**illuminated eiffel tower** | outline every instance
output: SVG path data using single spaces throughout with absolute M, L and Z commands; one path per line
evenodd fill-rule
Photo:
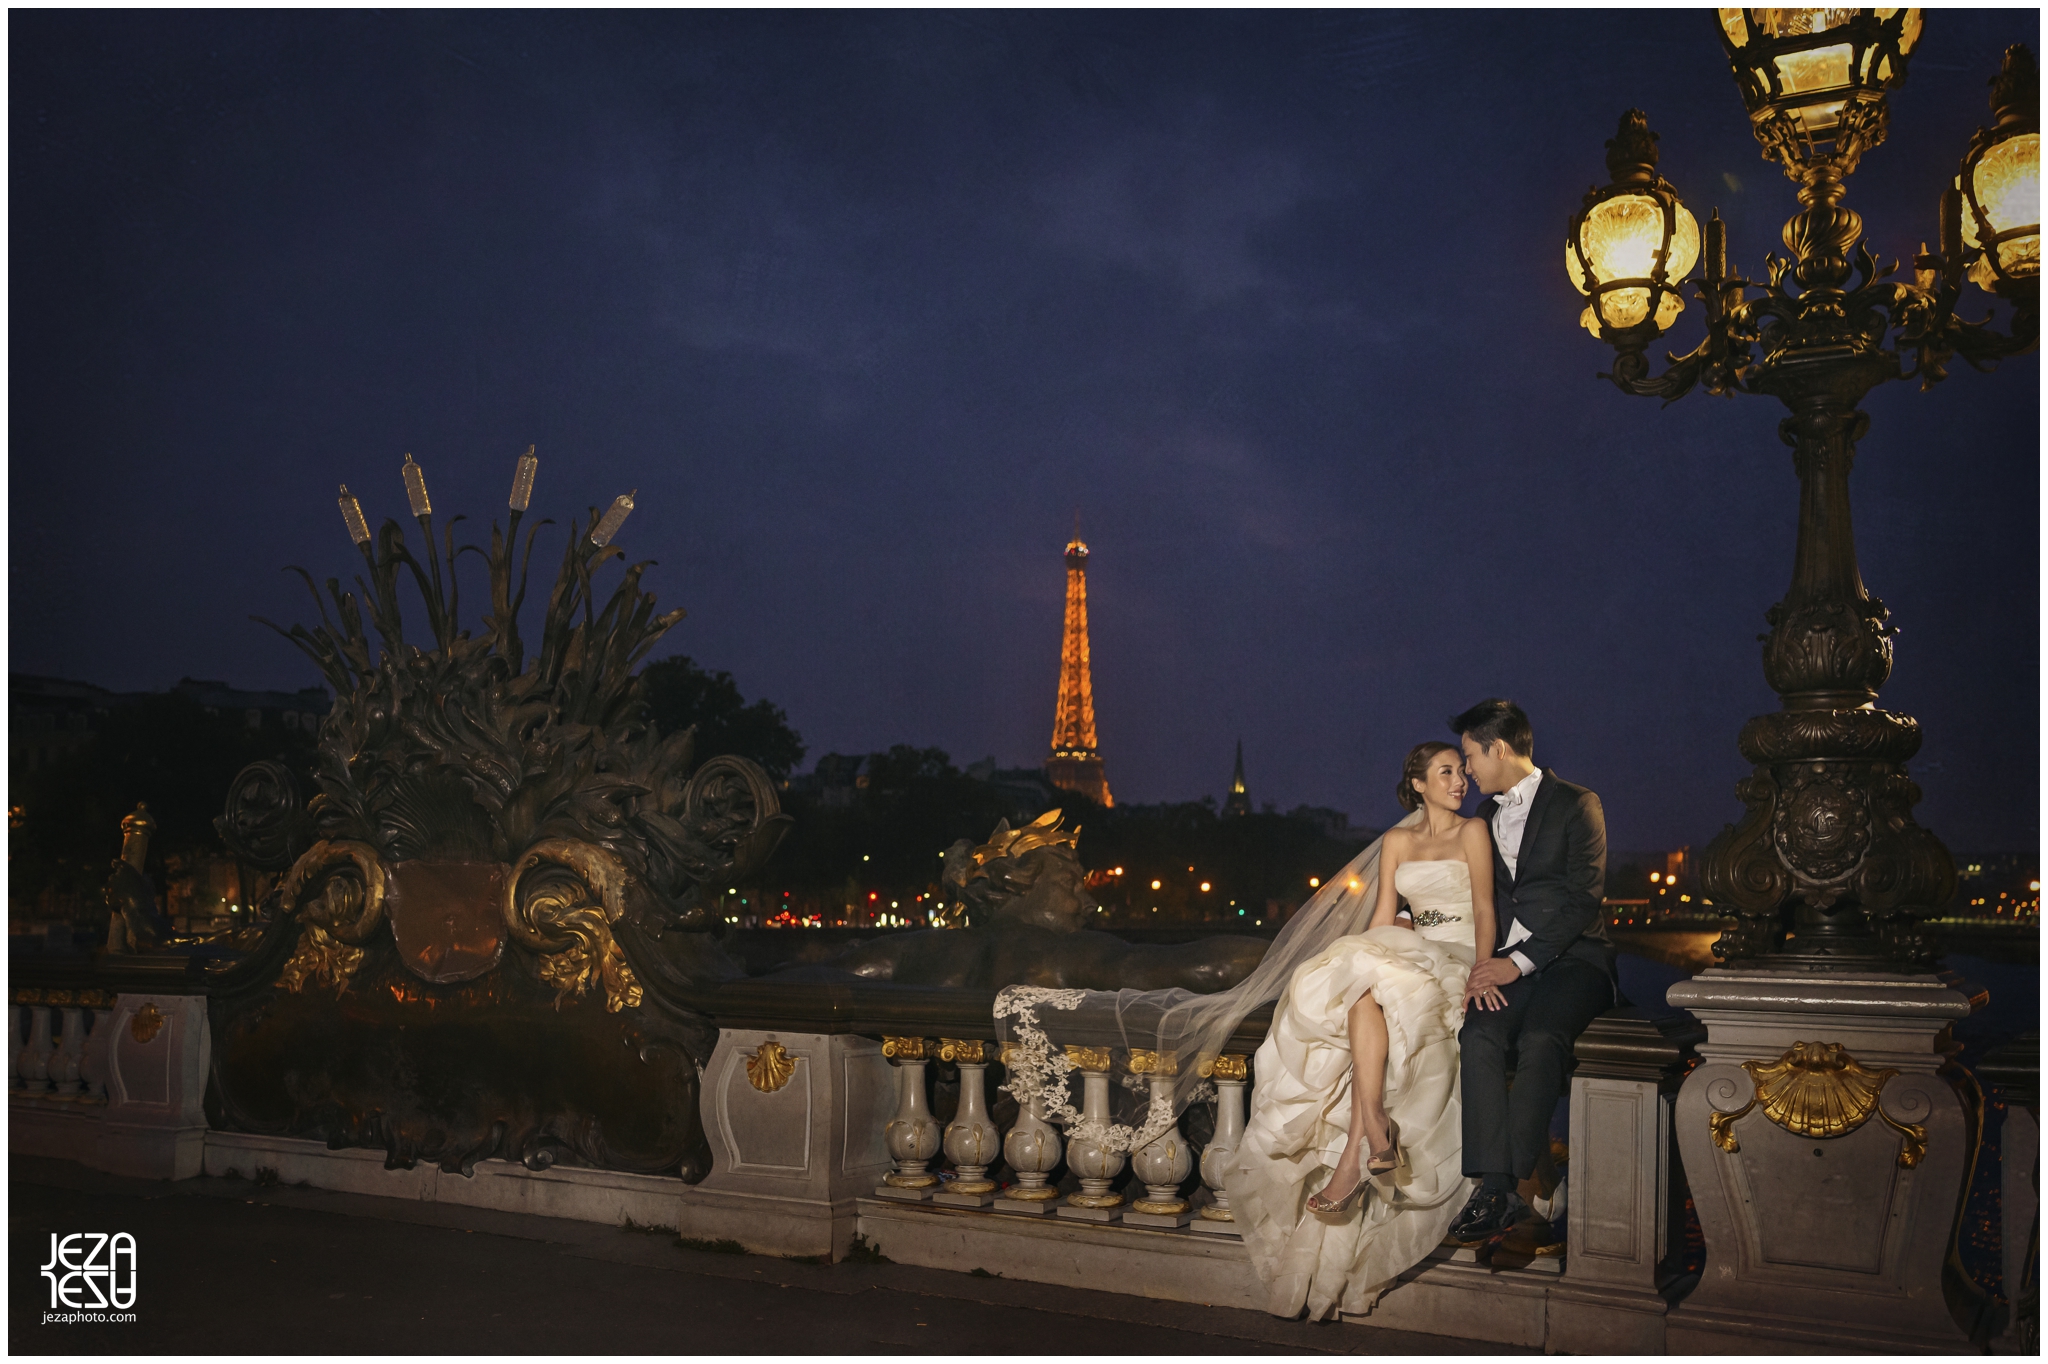
M 1067 590 L 1059 688 L 1050 756 L 1045 769 L 1048 780 L 1055 786 L 1087 796 L 1105 807 L 1113 805 L 1103 761 L 1098 751 L 1092 689 L 1086 602 L 1085 568 L 1089 552 L 1079 536 L 1079 515 L 1077 510 L 1074 537 L 1066 547 Z

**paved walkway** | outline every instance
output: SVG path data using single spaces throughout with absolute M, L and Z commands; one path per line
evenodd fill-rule
M 1501 1347 L 1371 1327 L 1281 1321 L 1256 1312 L 1204 1307 L 877 1262 L 812 1263 L 686 1248 L 673 1234 L 218 1178 L 162 1183 L 103 1176 L 67 1162 L 13 1156 L 10 1163 L 10 1352 L 22 1353 L 752 1353 L 853 1354 L 882 1352 L 1079 1354 L 1348 1353 L 1502 1353 Z M 51 1233 L 124 1231 L 138 1238 L 140 1288 L 133 1323 L 44 1324 L 49 1292 L 39 1270 L 48 1259 Z

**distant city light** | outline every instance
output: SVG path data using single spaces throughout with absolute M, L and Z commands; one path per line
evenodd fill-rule
M 1310 877 L 1308 883 L 1311 888 L 1317 888 L 1322 884 L 1319 877 Z
M 1209 892 L 1211 889 L 1211 883 L 1206 881 L 1200 883 L 1200 890 L 1203 892 Z
M 1161 882 L 1155 878 L 1150 884 L 1150 888 L 1156 891 L 1161 888 Z
M 1649 875 L 1649 879 L 1653 884 L 1658 883 L 1661 879 L 1661 874 L 1653 871 Z

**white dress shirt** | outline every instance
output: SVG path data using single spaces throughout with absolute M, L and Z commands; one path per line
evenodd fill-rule
M 1533 799 L 1544 774 L 1538 769 L 1532 771 L 1514 786 L 1496 797 L 1496 808 L 1491 821 L 1495 844 L 1511 875 L 1517 872 L 1519 854 L 1526 829 Z M 1510 948 L 1534 935 L 1519 919 L 1513 919 L 1504 942 Z M 1533 971 L 1533 964 L 1523 953 L 1511 951 L 1507 954 L 1525 977 Z

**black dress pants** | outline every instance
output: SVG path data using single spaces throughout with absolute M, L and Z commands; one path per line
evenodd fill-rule
M 1615 996 L 1612 979 L 1596 966 L 1565 956 L 1544 969 L 1501 986 L 1507 1007 L 1492 1011 L 1470 1006 L 1460 1033 L 1463 1118 L 1463 1170 L 1466 1175 L 1508 1174 L 1519 1180 L 1529 1178 L 1548 1143 L 1550 1123 L 1576 1040 L 1593 1019 L 1612 1006 Z M 1506 1080 L 1509 1051 L 1517 1054 L 1512 1092 Z

